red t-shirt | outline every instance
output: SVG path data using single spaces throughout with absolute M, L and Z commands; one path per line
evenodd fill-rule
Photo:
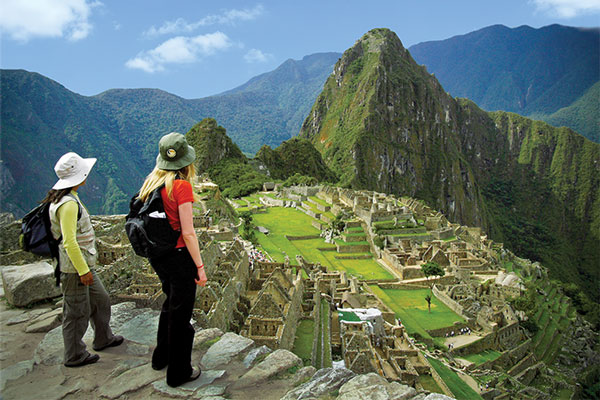
M 172 192 L 172 200 L 168 198 L 166 187 L 161 190 L 161 195 L 166 213 L 171 226 L 174 230 L 181 231 L 181 226 L 178 207 L 182 204 L 194 201 L 192 185 L 188 181 L 182 180 L 174 180 Z M 180 248 L 186 246 L 181 234 L 177 243 L 176 248 Z

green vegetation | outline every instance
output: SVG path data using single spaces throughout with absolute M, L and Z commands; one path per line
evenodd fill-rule
M 281 143 L 281 145 L 273 150 L 267 145 L 262 146 L 255 158 L 263 162 L 270 172 L 270 176 L 274 179 L 285 179 L 297 173 L 315 178 L 318 181 L 325 181 L 334 182 L 336 178 L 332 171 L 326 166 L 320 154 L 308 140 L 295 137 Z
M 253 219 L 251 211 L 245 211 L 239 214 L 243 222 L 242 227 L 241 235 L 243 239 L 248 240 L 254 243 L 256 242 L 255 230 L 256 228 L 252 220 Z
M 313 343 L 314 327 L 314 321 L 311 319 L 303 319 L 299 321 L 298 327 L 296 331 L 296 336 L 292 352 L 302 359 L 304 366 L 311 365 L 312 347 Z
M 419 64 L 426 65 L 429 72 L 435 74 L 441 85 L 455 97 L 467 97 L 486 110 L 503 110 L 530 116 L 535 119 L 556 112 L 546 120 L 556 126 L 568 126 L 591 139 L 582 127 L 590 127 L 598 135 L 598 91 L 592 96 L 590 88 L 597 84 L 600 78 L 598 66 L 599 52 L 597 31 L 585 31 L 558 25 L 553 25 L 538 29 L 507 28 L 498 24 L 464 36 L 440 41 L 421 43 L 410 48 L 411 54 Z M 546 71 L 536 66 L 549 65 L 556 67 L 551 71 Z M 534 51 L 537 57 L 521 57 Z M 585 106 L 578 104 L 586 97 Z M 511 65 L 508 70 L 506 62 Z M 497 46 L 501 42 L 506 45 Z
M 600 97 L 600 82 L 597 82 L 572 104 L 548 115 L 535 113 L 529 115 L 530 118 L 543 120 L 554 126 L 566 126 L 594 142 L 600 142 L 600 114 L 598 111 L 598 100 Z
M 376 296 L 380 298 L 383 302 L 395 312 L 397 318 L 401 318 L 400 319 L 410 335 L 418 334 L 424 338 L 432 340 L 434 339 L 425 331 L 450 326 L 457 322 L 464 322 L 464 319 L 455 313 L 435 297 L 432 297 L 431 306 L 431 313 L 428 312 L 428 307 L 423 299 L 431 293 L 429 289 L 406 290 L 394 289 L 382 289 L 375 285 L 369 285 L 370 288 Z
M 429 282 L 429 278 L 432 277 L 437 276 L 441 277 L 445 276 L 445 269 L 440 266 L 436 262 L 430 261 L 421 265 L 421 269 L 426 278 L 429 283 L 431 290 L 433 286 L 433 282 Z M 428 304 L 430 304 L 430 300 L 427 300 Z
M 259 245 L 275 260 L 281 262 L 285 259 L 284 252 L 288 255 L 292 264 L 297 265 L 295 255 L 301 255 L 309 262 L 318 262 L 332 270 L 345 271 L 362 279 L 375 280 L 394 280 L 393 276 L 372 258 L 366 259 L 338 259 L 335 246 L 324 242 L 323 238 L 289 241 L 286 236 L 300 236 L 319 235 L 320 231 L 311 225 L 313 218 L 293 208 L 269 207 L 266 213 L 258 213 L 253 216 L 255 225 L 263 226 L 269 230 L 270 234 L 266 235 L 257 231 L 256 235 Z M 330 249 L 334 251 L 323 251 L 319 249 Z M 280 221 L 287 221 L 282 225 Z M 349 256 L 353 254 L 343 254 Z
M 430 392 L 435 393 L 439 393 L 444 394 L 443 390 L 440 388 L 436 381 L 435 381 L 431 375 L 424 374 L 420 374 L 418 378 L 418 382 L 422 385 L 424 389 Z
M 454 395 L 457 400 L 465 400 L 482 399 L 482 397 L 476 392 L 453 371 L 442 363 L 436 359 L 430 358 L 428 356 L 428 360 L 432 366 L 444 381 Z
M 465 356 L 460 357 L 463 358 L 478 365 L 480 365 L 488 361 L 492 361 L 498 358 L 501 354 L 500 352 L 493 350 L 486 350 L 476 354 L 472 354 Z

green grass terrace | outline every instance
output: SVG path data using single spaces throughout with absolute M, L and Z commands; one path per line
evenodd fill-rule
M 426 339 L 432 340 L 443 347 L 443 338 L 432 338 L 426 330 L 437 329 L 453 325 L 456 322 L 463 322 L 465 320 L 432 295 L 431 308 L 431 312 L 428 311 L 428 307 L 425 297 L 430 293 L 430 289 L 418 289 L 414 290 L 402 289 L 383 289 L 376 285 L 369 285 L 372 292 L 385 304 L 395 312 L 396 318 L 400 318 L 410 336 L 417 334 Z
M 428 360 L 433 367 L 452 392 L 457 400 L 469 400 L 484 399 L 476 392 L 453 371 L 441 362 L 436 359 L 428 358 Z
M 397 279 L 373 258 L 342 259 L 336 258 L 342 255 L 336 252 L 336 246 L 325 242 L 322 238 L 289 241 L 285 236 L 304 236 L 319 235 L 320 231 L 311 225 L 313 218 L 293 208 L 269 207 L 267 213 L 253 214 L 253 221 L 256 226 L 262 226 L 270 230 L 268 235 L 255 231 L 260 247 L 272 257 L 276 262 L 283 262 L 285 258 L 284 252 L 288 255 L 293 265 L 298 265 L 295 256 L 300 254 L 309 262 L 314 263 L 318 262 L 330 270 L 343 271 L 364 280 L 393 280 Z M 370 253 L 350 254 L 344 253 L 345 257 L 372 255 Z

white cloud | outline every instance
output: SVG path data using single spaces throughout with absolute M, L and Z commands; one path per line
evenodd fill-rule
M 166 64 L 179 64 L 196 62 L 203 57 L 212 55 L 218 51 L 224 50 L 232 45 L 229 39 L 223 32 L 218 32 L 192 37 L 186 37 L 180 36 L 172 38 L 162 43 L 152 50 L 146 51 L 127 61 L 125 65 L 129 68 L 142 70 L 146 72 L 151 73 L 164 70 Z
M 554 15 L 558 17 L 568 19 L 587 14 L 592 14 L 600 12 L 600 0 L 533 0 L 533 3 L 537 6 L 538 10 Z
M 269 61 L 272 56 L 272 55 L 267 53 L 263 53 L 261 50 L 252 48 L 244 56 L 245 61 L 249 63 L 258 63 L 265 62 Z
M 75 41 L 86 38 L 92 30 L 92 26 L 88 20 L 94 7 L 102 5 L 99 1 L 77 0 L 0 0 L 0 31 L 9 35 L 12 39 L 24 42 L 36 37 L 51 37 L 55 38 L 64 37 L 70 40 Z
M 154 36 L 185 32 L 191 32 L 201 27 L 218 24 L 235 24 L 236 21 L 246 21 L 255 19 L 263 14 L 264 7 L 260 4 L 251 9 L 238 10 L 234 9 L 225 11 L 221 14 L 217 15 L 209 15 L 195 22 L 188 23 L 185 19 L 179 18 L 174 21 L 168 21 L 158 28 L 153 26 L 148 30 L 143 33 L 146 36 Z

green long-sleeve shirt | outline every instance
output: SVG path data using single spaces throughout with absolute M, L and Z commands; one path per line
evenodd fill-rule
M 77 241 L 77 226 L 79 206 L 80 202 L 76 191 L 71 192 L 77 199 L 77 201 L 69 201 L 60 206 L 57 211 L 57 217 L 60 223 L 62 235 L 62 242 L 66 252 L 75 268 L 80 276 L 84 275 L 90 271 L 89 267 L 86 262 Z

